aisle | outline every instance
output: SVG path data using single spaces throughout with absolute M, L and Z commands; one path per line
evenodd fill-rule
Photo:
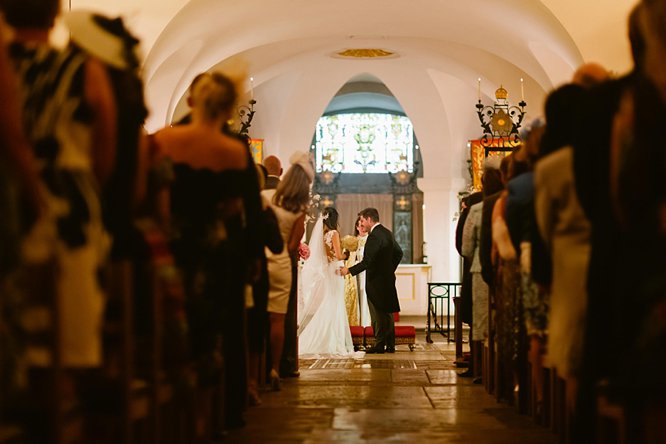
M 484 392 L 483 386 L 472 384 L 471 379 L 458 378 L 453 364 L 454 354 L 453 344 L 442 343 L 428 344 L 420 336 L 416 350 L 412 352 L 405 346 L 399 346 L 396 354 L 368 355 L 363 360 L 329 359 L 301 361 L 301 378 L 284 380 L 282 392 L 262 392 L 263 405 L 249 409 L 247 414 L 248 426 L 229 435 L 226 442 L 269 443 L 374 443 L 397 442 L 428 443 L 554 443 L 555 439 L 548 429 L 536 425 L 527 417 L 516 414 L 512 408 L 498 403 Z

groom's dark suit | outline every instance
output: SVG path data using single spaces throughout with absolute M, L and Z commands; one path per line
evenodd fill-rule
M 376 341 L 375 350 L 385 348 L 395 349 L 395 338 L 393 312 L 399 312 L 400 308 L 395 283 L 395 271 L 403 256 L 403 252 L 395 240 L 391 231 L 378 223 L 373 228 L 367 239 L 364 252 L 364 256 L 361 262 L 349 268 L 349 272 L 353 275 L 366 271 L 366 290 Z

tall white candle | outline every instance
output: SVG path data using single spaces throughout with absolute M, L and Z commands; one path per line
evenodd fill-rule
M 478 86 L 477 90 L 478 96 L 478 100 L 481 101 L 481 78 L 478 78 Z
M 521 85 L 521 101 L 524 101 L 524 83 L 523 78 L 520 79 Z
M 254 98 L 253 81 L 253 77 L 250 77 L 251 99 L 252 101 Z

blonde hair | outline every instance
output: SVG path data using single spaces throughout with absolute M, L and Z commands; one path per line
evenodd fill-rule
M 210 120 L 215 120 L 232 109 L 237 99 L 237 92 L 234 84 L 232 80 L 226 76 L 218 72 L 214 72 L 209 75 L 202 75 L 197 77 L 191 86 L 192 107 L 200 110 L 205 119 Z
M 306 209 L 309 201 L 309 190 L 311 181 L 304 168 L 297 164 L 293 164 L 289 169 L 280 182 L 273 197 L 273 203 L 293 213 L 297 213 Z

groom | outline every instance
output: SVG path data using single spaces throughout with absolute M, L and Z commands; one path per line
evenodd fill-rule
M 342 267 L 339 272 L 343 276 L 350 274 L 354 276 L 363 271 L 367 271 L 366 282 L 366 289 L 373 329 L 375 334 L 376 342 L 373 348 L 366 350 L 366 353 L 395 353 L 395 335 L 393 313 L 400 311 L 399 303 L 395 286 L 395 271 L 403 256 L 403 252 L 395 240 L 392 232 L 379 223 L 379 214 L 376 208 L 367 208 L 359 212 L 360 222 L 369 234 L 366 243 L 362 261 L 350 268 Z

